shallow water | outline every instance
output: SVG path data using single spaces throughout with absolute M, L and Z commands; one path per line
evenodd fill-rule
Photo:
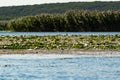
M 27 54 L 29 55 L 0 55 L 0 80 L 120 80 L 120 57 L 95 57 L 87 56 L 69 55 L 31 55 Z
M 35 36 L 39 36 L 52 35 L 117 35 L 115 34 L 120 35 L 120 32 L 0 32 L 0 36 L 4 35 L 2 36 L 9 36 L 7 35 L 12 36 L 22 36 L 20 35 L 28 36 L 32 36 L 30 35 Z

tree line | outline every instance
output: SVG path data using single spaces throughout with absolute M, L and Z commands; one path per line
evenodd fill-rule
M 75 10 L 71 11 L 67 11 L 66 13 L 60 14 L 42 14 L 34 16 L 30 16 L 18 18 L 8 21 L 4 25 L 2 21 L 3 26 L 3 30 L 13 31 L 24 32 L 76 32 L 93 31 L 120 31 L 120 11 L 96 11 L 80 10 Z M 1 22 L 0 24 L 1 26 Z
M 30 16 L 37 15 L 43 13 L 52 13 L 50 14 L 57 13 L 63 13 L 69 10 L 76 10 L 74 9 L 83 10 L 102 10 L 100 11 L 107 10 L 114 10 L 112 11 L 120 10 L 120 1 L 106 2 L 101 2 L 95 1 L 97 2 L 74 2 L 64 3 L 60 3 L 44 4 L 33 5 L 17 6 L 1 7 L 0 8 L 0 20 L 8 20 L 20 17 L 26 16 Z

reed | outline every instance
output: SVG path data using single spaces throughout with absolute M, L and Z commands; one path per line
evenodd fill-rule
M 71 11 L 67 11 L 66 13 L 62 14 L 42 14 L 34 16 L 29 16 L 16 19 L 9 21 L 8 26 L 7 24 L 7 29 L 11 31 L 17 31 L 21 32 L 26 31 L 26 32 L 28 31 L 33 32 L 31 31 L 40 32 L 57 32 L 55 31 L 64 32 L 73 32 L 90 31 L 120 31 L 120 11 L 96 11 L 80 10 L 75 10 Z

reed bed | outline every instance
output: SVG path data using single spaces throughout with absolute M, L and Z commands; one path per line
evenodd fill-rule
M 60 14 L 42 14 L 34 16 L 21 17 L 21 18 L 10 20 L 12 21 L 9 21 L 6 27 L 6 30 L 12 31 L 27 32 L 27 31 L 30 32 L 57 32 L 55 31 L 64 32 L 73 32 L 90 31 L 120 31 L 120 11 L 96 11 L 80 10 L 75 10 L 71 11 L 67 11 L 66 13 Z

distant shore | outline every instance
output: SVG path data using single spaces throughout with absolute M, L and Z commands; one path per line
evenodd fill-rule
M 38 50 L 31 49 L 21 50 L 23 49 L 19 50 L 5 49 L 0 49 L 0 54 L 62 54 L 60 55 L 65 54 L 66 54 L 70 55 L 68 54 L 73 55 L 86 55 L 101 56 L 115 56 L 113 55 L 118 56 L 116 55 L 120 56 L 120 51 L 117 51 L 113 50 L 115 51 L 109 50 L 81 50 L 77 49 L 65 50 L 42 50 L 38 49 Z

